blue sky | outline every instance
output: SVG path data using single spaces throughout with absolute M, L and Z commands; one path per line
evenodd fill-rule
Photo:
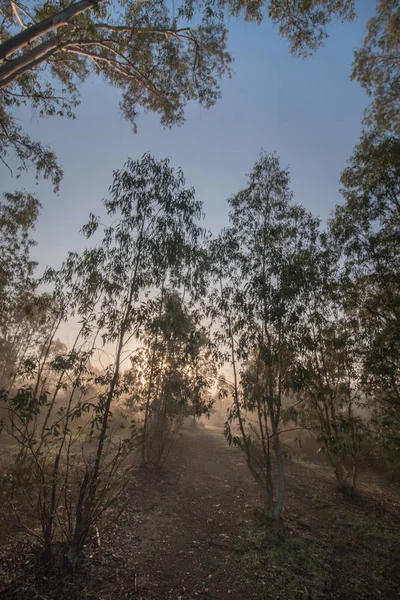
M 56 119 L 41 120 L 27 110 L 19 115 L 31 135 L 54 148 L 66 173 L 57 197 L 47 181 L 36 185 L 32 174 L 13 180 L 6 168 L 0 167 L 0 192 L 23 188 L 35 192 L 44 205 L 34 237 L 39 242 L 33 254 L 42 266 L 58 266 L 69 250 L 81 250 L 85 245 L 79 230 L 90 212 L 101 213 L 101 199 L 106 196 L 113 169 L 122 167 L 127 157 L 138 158 L 147 150 L 158 158 L 170 157 L 173 165 L 183 169 L 188 184 L 194 186 L 206 212 L 205 225 L 216 232 L 227 223 L 227 198 L 246 185 L 246 177 L 262 149 L 268 152 L 277 151 L 283 166 L 290 166 L 292 186 L 296 200 L 326 220 L 334 206 L 342 201 L 339 191 L 339 176 L 360 135 L 363 112 L 368 100 L 358 84 L 349 80 L 354 49 L 360 46 L 365 35 L 365 25 L 375 8 L 376 0 L 360 0 L 357 5 L 358 20 L 347 24 L 335 23 L 330 28 L 330 37 L 323 48 L 307 60 L 292 58 L 286 40 L 282 39 L 266 19 L 260 26 L 231 19 L 229 48 L 235 60 L 233 78 L 222 83 L 222 99 L 209 112 L 192 103 L 187 109 L 184 127 L 163 130 L 156 116 L 150 114 L 140 117 L 136 136 L 119 111 L 119 92 L 95 77 L 82 87 L 82 101 L 75 121 Z

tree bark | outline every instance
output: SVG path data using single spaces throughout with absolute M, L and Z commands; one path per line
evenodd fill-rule
M 0 45 L 0 62 L 4 62 L 11 55 L 31 43 L 35 40 L 49 32 L 64 26 L 74 17 L 88 9 L 93 7 L 104 0 L 80 0 L 80 1 L 70 5 L 58 13 L 44 20 L 29 27 Z
M 275 432 L 273 441 L 277 470 L 277 496 L 271 516 L 274 521 L 280 518 L 283 510 L 285 481 L 284 476 L 284 470 L 282 454 L 281 443 L 279 437 L 279 433 Z
M 53 39 L 48 40 L 37 46 L 26 54 L 20 56 L 14 60 L 8 61 L 1 66 L 0 67 L 0 89 L 3 89 L 12 84 L 15 80 L 26 72 L 45 61 L 63 47 L 62 42 L 56 37 L 51 38 Z
M 354 457 L 353 461 L 352 478 L 352 489 L 353 489 L 355 493 L 357 490 L 358 470 L 358 466 L 357 461 Z

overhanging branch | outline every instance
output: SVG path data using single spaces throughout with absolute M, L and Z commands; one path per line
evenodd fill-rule
M 71 4 L 60 12 L 48 18 L 25 29 L 25 30 L 14 36 L 0 45 L 0 63 L 4 62 L 10 56 L 42 36 L 47 33 L 64 26 L 68 24 L 71 19 L 84 11 L 97 5 L 104 0 L 80 0 L 79 2 Z

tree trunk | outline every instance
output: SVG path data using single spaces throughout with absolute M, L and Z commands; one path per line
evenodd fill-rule
M 129 318 L 132 308 L 132 303 L 136 287 L 138 266 L 141 259 L 142 239 L 145 221 L 143 219 L 138 244 L 138 253 L 128 297 L 125 311 L 120 326 L 115 359 L 113 376 L 111 380 L 104 407 L 93 468 L 90 474 L 87 467 L 81 487 L 76 512 L 76 518 L 73 539 L 68 553 L 66 557 L 67 561 L 73 570 L 75 567 L 91 526 L 93 525 L 94 513 L 99 476 L 100 476 L 101 464 L 111 409 L 111 405 L 114 398 L 115 390 L 119 382 L 121 362 L 121 357 Z
M 79 495 L 76 508 L 75 525 L 72 539 L 69 546 L 68 553 L 66 554 L 64 562 L 67 569 L 74 571 L 78 562 L 80 553 L 88 531 L 90 523 L 90 515 L 88 512 L 86 504 L 86 500 L 90 479 L 90 475 L 88 467 L 86 467 L 85 474 L 80 486 Z M 90 506 L 90 514 L 91 512 L 92 506 Z
M 358 463 L 356 458 L 354 456 L 353 459 L 352 478 L 352 489 L 355 491 L 357 491 L 358 471 Z
M 271 517 L 271 513 L 273 509 L 273 487 L 269 489 L 265 486 L 261 487 L 261 494 L 264 506 L 264 513 L 266 517 Z
M 277 497 L 274 506 L 272 514 L 272 519 L 276 520 L 280 518 L 283 510 L 284 498 L 285 485 L 284 472 L 284 468 L 282 456 L 281 444 L 278 436 L 276 440 L 278 441 L 274 442 L 275 454 L 277 470 Z
M 336 461 L 334 465 L 334 469 L 337 482 L 339 488 L 341 488 L 345 487 L 348 477 L 344 467 L 339 460 L 336 460 Z

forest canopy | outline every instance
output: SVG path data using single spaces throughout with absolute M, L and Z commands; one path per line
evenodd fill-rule
M 12 0 L 1 0 L 0 49 L 0 159 L 8 166 L 12 157 L 18 158 L 18 169 L 23 170 L 33 165 L 38 175 L 50 179 L 57 190 L 64 172 L 52 150 L 33 140 L 25 133 L 16 116 L 16 110 L 23 105 L 31 106 L 42 117 L 56 116 L 74 119 L 74 110 L 78 104 L 81 83 L 93 75 L 100 75 L 110 85 L 120 90 L 120 109 L 135 132 L 140 111 L 149 111 L 158 114 L 162 125 L 169 127 L 183 122 L 187 102 L 196 101 L 208 109 L 220 98 L 221 78 L 231 75 L 232 58 L 227 48 L 227 24 L 230 15 L 259 23 L 266 17 L 270 18 L 281 34 L 288 38 L 291 53 L 304 57 L 322 45 L 331 19 L 335 17 L 345 20 L 354 18 L 354 0 L 304 0 L 297 2 L 272 0 L 228 2 L 220 1 L 202 2 L 187 0 L 177 5 L 162 1 L 121 2 L 106 0 L 81 0 L 75 3 L 31 2 L 26 4 Z

